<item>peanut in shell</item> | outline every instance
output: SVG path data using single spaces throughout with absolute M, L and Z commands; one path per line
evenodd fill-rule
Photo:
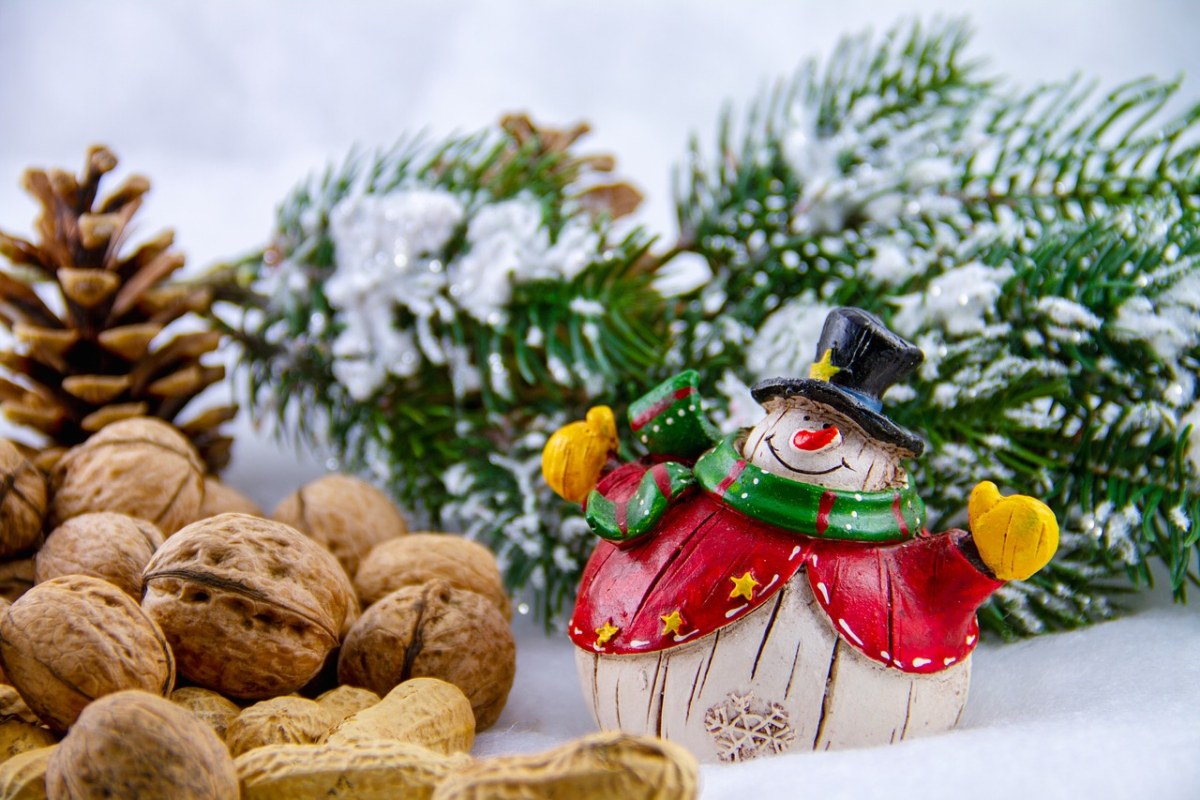
M 237 758 L 236 763 L 244 800 L 296 800 L 300 798 L 317 798 L 355 800 L 428 800 L 438 783 L 471 763 L 470 757 L 464 754 L 443 755 L 405 742 L 382 740 L 304 745 L 270 745 L 253 750 Z
M 627 800 L 694 800 L 698 793 L 698 763 L 687 750 L 666 740 L 614 732 L 605 732 L 582 737 L 540 754 L 496 757 L 477 761 L 447 777 L 433 794 L 433 800 L 607 800 L 612 797 Z

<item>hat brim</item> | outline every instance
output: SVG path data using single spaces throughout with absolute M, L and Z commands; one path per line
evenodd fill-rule
M 898 446 L 911 452 L 914 457 L 923 453 L 925 442 L 919 436 L 899 426 L 852 395 L 839 389 L 829 382 L 813 379 L 774 378 L 758 382 L 751 389 L 752 397 L 761 404 L 775 397 L 802 396 L 824 404 L 850 417 L 869 435 L 875 438 Z

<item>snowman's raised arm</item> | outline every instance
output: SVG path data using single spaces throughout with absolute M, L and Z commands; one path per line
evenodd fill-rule
M 659 384 L 630 405 L 628 416 L 633 434 L 648 452 L 652 462 L 670 461 L 690 464 L 720 439 L 720 433 L 703 412 L 698 391 L 699 375 L 695 370 L 687 370 Z M 590 409 L 585 420 L 570 423 L 554 432 L 543 449 L 542 463 L 544 479 L 558 495 L 572 502 L 583 502 L 613 464 L 619 444 L 614 415 L 608 406 L 597 406 Z
M 968 513 L 971 536 L 980 558 L 994 576 L 1001 580 L 1024 580 L 1043 568 L 1056 552 L 1059 540 L 1059 527 L 1053 511 L 1041 501 L 1025 495 L 1001 496 L 995 484 L 985 480 L 975 487 L 969 499 Z

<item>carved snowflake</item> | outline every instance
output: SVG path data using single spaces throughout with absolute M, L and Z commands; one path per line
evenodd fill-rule
M 783 753 L 790 748 L 795 739 L 795 732 L 789 723 L 787 711 L 778 703 L 761 701 L 751 691 L 744 694 L 730 692 L 725 701 L 708 709 L 704 719 L 705 728 L 716 744 L 720 761 L 737 762 L 748 760 L 762 755 Z

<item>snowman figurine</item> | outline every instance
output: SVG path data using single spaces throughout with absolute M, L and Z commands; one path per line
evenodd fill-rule
M 910 485 L 902 462 L 920 455 L 925 443 L 882 413 L 882 394 L 915 371 L 923 353 L 864 310 L 840 307 L 827 317 L 809 377 L 762 380 L 751 391 L 767 414 L 754 428 L 722 438 L 700 410 L 696 373 L 688 371 L 657 387 L 630 407 L 631 430 L 649 454 L 634 463 L 615 464 L 616 429 L 611 411 L 602 406 L 554 433 L 543 452 L 543 475 L 560 496 L 584 503 L 586 519 L 601 538 L 585 568 L 569 627 L 585 697 L 600 727 L 672 738 L 704 761 L 739 761 L 783 751 L 866 746 L 948 730 L 956 724 L 966 703 L 971 653 L 979 637 L 975 611 L 1004 581 L 1027 578 L 1047 563 L 1058 546 L 1058 526 L 1052 511 L 1034 497 L 1001 495 L 990 481 L 975 486 L 968 503 L 969 530 L 927 531 L 924 505 Z

